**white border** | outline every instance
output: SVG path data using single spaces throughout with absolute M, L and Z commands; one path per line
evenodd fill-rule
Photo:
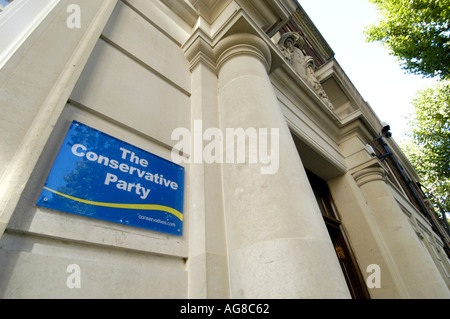
M 15 0 L 4 9 L 0 14 L 0 68 L 2 68 L 11 57 L 54 7 L 58 4 L 60 0 Z

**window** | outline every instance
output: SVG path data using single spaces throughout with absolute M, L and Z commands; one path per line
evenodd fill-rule
M 0 7 L 2 7 L 0 15 L 0 68 L 2 68 L 10 58 L 24 42 L 28 37 L 37 27 L 54 7 L 58 4 L 59 0 L 0 0 Z
M 322 180 L 307 170 L 308 178 L 315 195 L 317 201 L 326 225 L 344 276 L 353 299 L 369 299 L 370 297 L 364 279 L 361 274 L 360 270 L 341 224 L 338 212 L 333 200 L 327 184 Z

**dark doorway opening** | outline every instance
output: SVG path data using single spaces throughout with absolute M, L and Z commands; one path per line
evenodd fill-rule
M 337 210 L 330 192 L 327 183 L 309 171 L 307 171 L 308 178 L 313 190 L 327 228 L 343 273 L 347 283 L 350 292 L 353 299 L 371 299 L 365 282 L 358 265 L 354 254 L 351 248 Z

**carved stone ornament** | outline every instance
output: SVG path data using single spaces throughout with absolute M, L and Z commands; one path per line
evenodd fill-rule
M 327 105 L 330 109 L 334 108 L 330 100 L 322 86 L 319 80 L 316 78 L 315 73 L 315 64 L 313 58 L 309 56 L 307 56 L 305 60 L 306 62 L 306 76 L 305 78 L 308 83 L 314 90 L 319 96 Z
M 295 53 L 298 53 L 295 51 L 300 51 L 301 54 L 303 54 L 302 50 L 305 44 L 304 38 L 298 33 L 296 32 L 287 32 L 282 35 L 278 43 L 278 45 L 281 51 L 287 60 L 291 63 L 293 62 L 294 57 Z
M 307 55 L 303 49 L 306 43 L 304 38 L 297 32 L 287 32 L 283 34 L 278 42 L 278 46 L 283 54 L 286 60 L 291 64 L 294 69 L 310 86 L 326 104 L 330 109 L 334 108 L 331 102 L 321 84 L 315 75 L 315 64 L 313 58 Z

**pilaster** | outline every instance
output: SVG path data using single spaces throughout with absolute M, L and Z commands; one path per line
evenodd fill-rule
M 189 277 L 189 298 L 229 298 L 229 280 L 224 221 L 220 163 L 205 163 L 197 158 L 193 158 L 197 149 L 204 150 L 204 144 L 194 146 L 191 150 L 190 172 L 191 176 L 191 203 L 194 208 L 192 211 L 189 242 L 190 252 L 188 261 Z M 202 136 L 206 129 L 219 127 L 217 91 L 218 82 L 214 50 L 209 35 L 201 28 L 197 28 L 189 40 L 184 46 L 185 55 L 190 64 L 192 93 L 191 100 L 191 134 L 193 140 L 196 133 Z M 191 146 L 199 142 L 191 140 Z

